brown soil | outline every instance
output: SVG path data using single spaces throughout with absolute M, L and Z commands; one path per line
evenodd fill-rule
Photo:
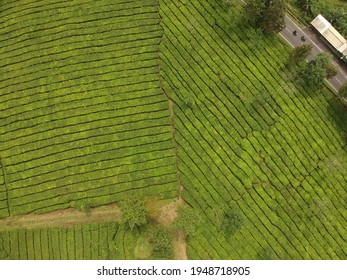
M 176 201 L 165 205 L 160 208 L 159 211 L 160 215 L 155 218 L 158 223 L 162 225 L 167 227 L 168 226 L 177 218 L 177 211 L 178 207 L 182 206 L 184 202 L 181 198 L 176 200 Z M 173 241 L 173 246 L 175 258 L 177 260 L 187 260 L 186 247 L 185 234 L 181 232 L 177 232 L 179 233 L 176 233 Z
M 41 228 L 64 227 L 72 227 L 76 225 L 97 222 L 111 222 L 109 221 L 119 222 L 121 217 L 121 212 L 119 208 L 116 204 L 110 204 L 110 205 L 91 208 L 90 211 L 86 212 L 79 211 L 73 208 L 65 209 L 42 214 L 31 214 L 7 217 L 7 218 L 0 219 L 0 230 L 9 230 L 23 228 Z M 154 219 L 160 224 L 164 226 L 168 226 L 177 218 L 177 208 L 184 203 L 183 199 L 178 199 L 171 203 L 164 205 L 159 208 L 158 215 Z M 185 235 L 181 232 L 174 235 L 173 246 L 175 257 L 178 260 L 187 260 Z
M 156 217 L 156 221 L 160 224 L 166 226 L 168 226 L 176 219 L 177 215 L 177 208 L 183 204 L 183 199 L 178 199 L 174 202 L 170 203 L 163 206 L 159 209 L 159 213 L 160 213 L 158 217 Z
M 114 204 L 92 208 L 87 213 L 79 211 L 73 208 L 55 211 L 43 214 L 30 214 L 19 216 L 14 216 L 2 219 L 0 219 L 0 230 L 8 230 L 22 228 L 36 228 L 59 227 L 72 227 L 78 224 L 83 224 L 95 222 L 120 221 L 120 211 L 118 207 Z
M 188 258 L 186 251 L 187 243 L 186 245 L 185 235 L 183 232 L 179 232 L 176 236 L 173 241 L 173 247 L 176 261 L 177 260 L 187 260 Z

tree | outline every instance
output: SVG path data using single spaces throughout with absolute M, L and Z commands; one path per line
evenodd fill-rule
M 199 215 L 194 210 L 194 209 L 186 205 L 184 205 L 178 210 L 178 214 L 177 218 L 172 225 L 173 225 L 173 228 L 184 232 L 185 234 L 190 235 L 196 233 L 201 222 L 201 219 Z
M 122 214 L 121 223 L 126 224 L 130 227 L 131 231 L 135 226 L 141 227 L 140 226 L 147 224 L 147 211 L 144 204 L 144 201 L 138 198 L 133 198 L 135 199 L 127 199 L 121 202 L 120 205 L 122 212 Z
M 265 1 L 263 0 L 246 0 L 245 11 L 245 17 L 247 21 L 253 24 L 257 24 L 259 19 L 260 19 L 262 14 L 266 7 L 265 5 Z
M 329 70 L 330 66 L 331 64 L 332 66 L 332 55 L 328 53 L 324 52 L 319 54 L 318 54 L 315 59 L 311 61 L 299 72 L 299 76 L 301 80 L 309 86 L 314 87 L 320 87 L 323 85 L 324 79 L 328 77 L 328 74 L 330 75 L 334 73 L 327 73 L 329 72 L 327 71 L 332 71 L 334 70 Z
M 319 65 L 323 68 L 325 69 L 329 66 L 328 65 L 332 63 L 332 56 L 331 54 L 326 52 L 321 52 L 323 53 L 319 53 L 314 60 L 315 63 Z
M 329 79 L 337 75 L 338 71 L 338 69 L 335 65 L 331 64 L 330 64 L 326 66 L 327 77 L 325 78 Z
M 284 22 L 285 14 L 285 4 L 284 0 L 247 0 L 245 7 L 245 14 L 246 20 L 255 25 L 258 25 L 263 31 L 267 33 L 274 32 L 278 32 L 285 28 L 285 20 Z
M 296 47 L 292 50 L 289 56 L 288 60 L 288 64 L 293 64 L 304 61 L 311 53 L 312 49 L 313 46 L 310 44 L 303 44 L 303 45 Z
M 346 98 L 347 98 L 347 83 L 346 83 L 342 85 L 339 90 L 338 93 L 341 97 Z
M 299 73 L 299 77 L 301 78 L 302 82 L 312 87 L 321 87 L 323 84 L 324 80 L 326 76 L 326 70 L 314 61 L 310 61 L 307 65 L 307 66 L 302 69 Z
M 312 15 L 316 14 L 316 10 L 317 2 L 316 0 L 297 0 L 297 4 L 301 10 L 303 12 L 307 15 Z
M 223 221 L 223 225 L 224 231 L 227 237 L 229 237 L 234 234 L 242 227 L 243 223 L 243 219 L 241 215 L 235 209 L 231 208 L 227 208 L 225 213 Z
M 285 27 L 285 2 L 282 0 L 269 0 L 267 1 L 266 2 L 266 8 L 263 12 L 260 19 L 260 25 L 263 30 L 268 33 L 272 32 L 276 32 L 277 33 L 284 29 Z

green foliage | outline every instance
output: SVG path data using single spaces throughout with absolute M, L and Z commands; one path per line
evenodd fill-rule
M 150 233 L 150 237 L 152 248 L 152 256 L 156 259 L 173 259 L 173 255 L 172 238 L 171 234 L 167 228 L 159 227 L 160 226 L 155 226 L 151 228 Z
M 347 83 L 343 84 L 340 88 L 338 92 L 339 96 L 346 98 L 347 98 Z
M 311 87 L 318 87 L 316 88 L 322 87 L 325 78 L 327 74 L 325 69 L 323 68 L 318 64 L 313 62 L 309 62 L 306 67 L 305 67 L 300 71 L 299 76 L 302 81 L 302 82 Z
M 326 67 L 326 78 L 329 79 L 337 75 L 338 73 L 338 68 L 333 64 L 328 64 Z
M 331 54 L 326 52 L 322 52 L 317 55 L 314 60 L 314 63 L 325 69 L 327 68 L 330 63 L 331 65 L 332 60 L 332 56 Z
M 239 230 L 240 230 L 244 222 L 244 221 L 240 213 L 234 209 L 232 208 L 227 208 L 224 215 L 222 223 L 223 229 L 227 237 L 231 237 L 233 235 Z
M 267 33 L 274 32 L 279 32 L 285 28 L 285 20 L 284 22 L 285 14 L 285 2 L 282 0 L 263 1 L 261 0 L 247 0 L 245 7 L 245 16 L 248 21 L 261 27 L 262 30 Z
M 266 1 L 268 4 L 265 10 L 264 10 L 260 19 L 260 25 L 264 31 L 268 33 L 273 32 L 277 33 L 284 29 L 285 27 L 285 4 L 284 0 L 272 0 L 270 1 Z
M 120 206 L 122 213 L 121 223 L 129 226 L 132 231 L 135 227 L 141 227 L 147 225 L 148 222 L 147 217 L 147 211 L 143 199 L 137 198 L 128 198 L 120 203 Z
M 248 0 L 246 1 L 245 10 L 245 14 L 244 14 L 247 21 L 251 22 L 249 23 L 257 24 L 263 13 L 266 7 L 265 5 L 265 1 L 261 0 Z
M 310 44 L 305 44 L 296 47 L 290 52 L 288 60 L 288 64 L 293 64 L 297 63 L 302 62 L 310 55 L 313 46 Z
M 330 53 L 322 53 L 318 54 L 315 59 L 311 61 L 304 67 L 302 69 L 299 73 L 299 76 L 302 82 L 309 86 L 313 88 L 321 88 L 323 84 L 324 80 L 324 79 L 328 77 L 328 73 L 330 75 L 332 75 L 334 69 L 331 69 L 330 66 L 332 61 L 332 57 Z
M 187 235 L 192 235 L 196 234 L 199 230 L 199 226 L 201 225 L 201 219 L 199 214 L 192 208 L 187 205 L 185 205 L 178 209 L 178 215 L 175 221 L 173 222 L 172 227 L 177 230 L 182 231 Z
M 87 213 L 90 213 L 91 210 L 90 205 L 86 204 L 88 203 L 81 202 L 77 202 L 73 201 L 71 204 L 71 206 L 77 210 Z
M 345 38 L 347 35 L 347 5 L 340 1 L 322 0 L 296 0 L 296 6 L 299 7 L 302 17 L 308 23 L 315 17 L 319 14 L 322 14 Z
M 311 15 L 310 16 L 317 14 L 316 13 L 318 2 L 315 0 L 297 0 L 297 4 L 298 6 L 301 10 L 303 12 L 307 15 Z
M 269 247 L 265 249 L 260 250 L 262 251 L 258 253 L 256 257 L 257 260 L 273 260 L 274 258 L 274 250 L 270 247 Z
M 125 195 L 158 196 L 165 199 L 178 195 L 176 161 L 183 189 L 182 195 L 195 212 L 203 214 L 236 200 L 247 226 L 229 240 L 211 218 L 209 223 L 188 229 L 198 219 L 190 217 L 187 223 L 180 222 L 182 229 L 194 232 L 187 237 L 189 259 L 250 259 L 259 256 L 263 258 L 312 259 L 346 259 L 346 184 L 345 167 L 341 162 L 347 162 L 346 143 L 345 110 L 324 92 L 311 98 L 311 88 L 289 84 L 283 69 L 289 51 L 276 36 L 249 34 L 250 25 L 241 18 L 243 7 L 241 1 L 233 1 L 234 5 L 220 5 L 221 0 L 190 1 L 152 0 L 122 1 L 89 1 L 75 0 L 72 6 L 65 1 L 27 1 L 25 6 L 6 1 L 2 15 L 3 25 L 0 31 L 3 38 L 0 57 L 2 62 L 0 108 L 2 116 L 0 148 L 4 166 L 0 180 L 0 201 L 8 201 L 12 216 L 38 211 L 45 212 L 70 207 L 72 201 L 81 201 L 96 205 L 123 200 Z M 5 258 L 4 249 L 14 258 L 91 259 L 105 258 L 116 259 L 133 258 L 139 235 L 138 229 L 130 231 L 128 224 L 114 225 L 99 224 L 73 228 L 3 232 L 2 252 L 0 256 Z M 167 101 L 162 89 L 175 100 L 173 122 L 176 133 L 174 142 Z M 342 160 L 329 162 L 330 170 L 325 167 L 325 159 L 338 153 Z M 188 109 L 183 98 L 190 95 L 194 98 L 193 110 Z M 7 203 L 1 203 L 1 217 L 8 215 Z M 145 243 L 135 251 L 141 256 L 146 256 Z M 263 91 L 270 93 L 264 100 L 256 94 Z

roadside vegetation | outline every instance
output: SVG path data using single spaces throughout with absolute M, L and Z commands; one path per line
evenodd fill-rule
M 302 22 L 308 23 L 312 21 L 318 14 L 322 14 L 346 39 L 347 35 L 347 2 L 343 0 L 289 0 L 290 5 L 292 9 Z

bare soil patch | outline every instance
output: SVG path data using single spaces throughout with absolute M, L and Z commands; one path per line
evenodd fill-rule
M 156 217 L 156 221 L 160 224 L 165 226 L 169 226 L 176 218 L 177 216 L 177 211 L 178 207 L 183 205 L 183 199 L 177 199 L 177 200 L 171 203 L 167 204 L 163 206 L 159 209 L 159 213 L 160 213 L 158 217 Z
M 177 217 L 177 209 L 184 204 L 184 200 L 180 198 L 173 202 L 162 206 L 159 209 L 159 215 L 154 219 L 158 222 L 157 223 L 166 227 L 168 227 Z M 185 238 L 185 234 L 182 232 L 177 232 L 173 240 L 173 245 L 174 255 L 176 260 L 186 260 L 188 259 L 186 251 L 186 246 L 187 246 Z
M 173 241 L 173 246 L 175 258 L 177 260 L 187 260 L 188 258 L 186 251 L 187 243 L 186 245 L 185 235 L 183 232 L 179 232 L 175 237 Z

